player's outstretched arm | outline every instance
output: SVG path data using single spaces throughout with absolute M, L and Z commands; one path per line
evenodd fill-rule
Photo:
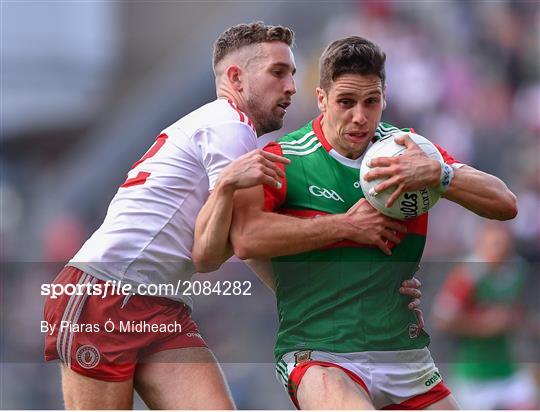
M 216 270 L 232 255 L 232 248 L 229 242 L 229 233 L 232 217 L 233 197 L 235 190 L 261 184 L 280 185 L 280 177 L 284 177 L 284 173 L 274 162 L 289 164 L 289 159 L 259 150 L 253 150 L 237 159 L 223 169 L 215 186 L 207 201 L 200 211 L 196 221 L 192 259 L 197 272 L 208 272 Z
M 230 237 L 234 252 L 240 259 L 263 259 L 277 256 L 292 255 L 321 248 L 346 239 L 361 243 L 378 246 L 384 253 L 391 254 L 386 241 L 389 240 L 396 243 L 400 241 L 395 232 L 406 232 L 405 226 L 381 214 L 371 207 L 366 200 L 362 199 L 346 213 L 319 217 L 310 219 L 305 219 L 267 212 L 263 211 L 264 195 L 262 185 L 244 190 L 240 190 L 235 193 L 233 216 Z
M 464 166 L 454 171 L 454 176 L 447 191 L 442 195 L 447 199 L 459 204 L 480 216 L 491 219 L 502 220 L 506 220 L 513 219 L 517 214 L 517 205 L 516 196 L 511 192 L 503 181 L 496 177 L 468 166 Z

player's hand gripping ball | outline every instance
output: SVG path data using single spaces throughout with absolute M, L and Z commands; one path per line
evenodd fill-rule
M 420 190 L 405 192 L 388 208 L 385 204 L 396 187 L 391 187 L 379 193 L 375 192 L 374 188 L 385 179 L 376 179 L 369 182 L 362 178 L 370 169 L 369 165 L 372 159 L 379 157 L 392 157 L 399 156 L 407 150 L 405 146 L 395 143 L 394 139 L 405 134 L 409 135 L 412 139 L 429 157 L 437 160 L 443 163 L 444 161 L 442 156 L 435 146 L 427 139 L 415 133 L 403 132 L 397 132 L 386 138 L 379 141 L 372 145 L 366 153 L 363 159 L 360 170 L 360 182 L 365 197 L 371 205 L 383 214 L 396 219 L 407 219 L 417 217 L 428 211 L 439 199 L 441 195 L 440 191 L 436 188 L 427 187 Z

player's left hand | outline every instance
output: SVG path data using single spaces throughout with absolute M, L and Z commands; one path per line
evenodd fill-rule
M 415 277 L 403 281 L 399 291 L 402 295 L 409 296 L 414 299 L 408 304 L 408 309 L 412 310 L 420 306 L 420 301 L 422 294 L 420 289 L 422 285 L 420 281 Z
M 406 296 L 410 296 L 413 300 L 407 305 L 408 309 L 414 311 L 416 315 L 418 322 L 418 327 L 423 330 L 424 326 L 424 319 L 422 310 L 420 309 L 422 293 L 420 289 L 422 285 L 421 284 L 420 280 L 414 277 L 411 279 L 409 279 L 402 282 L 402 286 L 398 289 L 400 293 Z
M 367 181 L 378 179 L 386 179 L 373 189 L 378 193 L 392 187 L 396 187 L 386 203 L 386 207 L 391 207 L 402 193 L 411 190 L 419 190 L 425 187 L 437 187 L 440 183 L 441 165 L 438 161 L 427 156 L 423 150 L 413 141 L 409 135 L 403 135 L 395 139 L 395 142 L 401 145 L 406 146 L 407 150 L 401 155 L 396 157 L 383 157 L 373 158 L 369 166 L 372 168 L 364 177 Z

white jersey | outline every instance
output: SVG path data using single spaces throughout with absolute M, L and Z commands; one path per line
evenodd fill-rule
M 230 100 L 218 99 L 190 113 L 163 131 L 154 144 L 139 161 L 134 164 L 126 180 L 112 200 L 103 224 L 87 241 L 68 264 L 76 267 L 102 280 L 115 280 L 133 284 L 172 284 L 176 288 L 178 281 L 190 279 L 195 272 L 191 259 L 196 217 L 215 185 L 219 174 L 230 162 L 248 152 L 257 148 L 257 136 L 251 121 Z M 176 300 L 182 300 L 191 305 L 190 301 L 179 295 L 181 289 L 161 294 Z

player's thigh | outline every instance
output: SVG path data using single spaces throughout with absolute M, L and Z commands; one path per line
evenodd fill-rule
M 64 365 L 61 365 L 62 379 L 62 388 L 64 397 L 65 409 L 131 409 L 133 405 L 133 379 L 119 382 L 111 382 L 103 381 L 84 376 L 70 369 Z
M 336 367 L 330 367 L 314 365 L 307 369 L 299 385 L 297 393 L 297 401 L 301 409 L 374 409 L 369 397 L 367 393 L 343 371 Z
M 456 410 L 460 409 L 460 408 L 455 398 L 452 394 L 451 394 L 446 397 L 426 407 L 425 409 L 430 410 Z
M 234 403 L 225 382 L 223 374 L 216 360 L 210 350 L 205 347 L 193 347 L 167 350 L 155 353 L 144 359 L 144 363 L 138 364 L 135 373 L 135 388 L 148 407 L 152 409 L 234 409 Z

